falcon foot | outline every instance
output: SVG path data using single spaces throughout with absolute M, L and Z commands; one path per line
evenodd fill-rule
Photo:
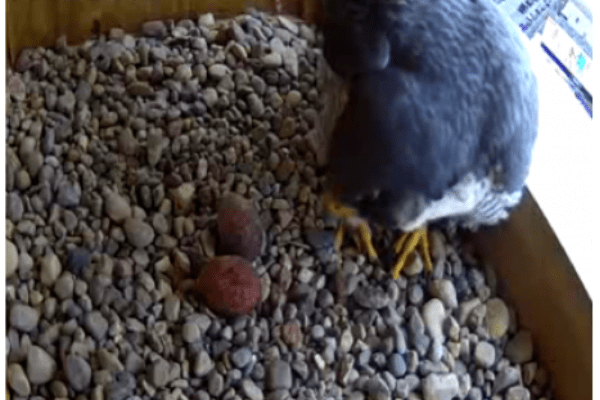
M 378 258 L 376 251 L 372 243 L 372 235 L 367 222 L 362 220 L 358 223 L 357 234 L 353 235 L 354 240 L 357 245 L 359 252 L 363 253 L 367 253 L 370 261 L 374 263 Z M 355 226 L 347 221 L 346 220 L 339 228 L 335 236 L 335 250 L 339 253 L 345 235 L 347 231 L 347 226 Z
M 326 194 L 323 198 L 323 203 L 325 210 L 338 217 L 344 219 L 335 236 L 335 250 L 339 253 L 346 233 L 349 228 L 357 233 L 353 237 L 360 251 L 366 253 L 372 263 L 378 259 L 377 253 L 373 245 L 371 231 L 366 221 L 358 217 L 356 210 L 343 205 L 332 197 L 331 194 Z
M 394 246 L 394 251 L 399 257 L 393 267 L 393 278 L 398 279 L 402 270 L 406 265 L 408 256 L 420 245 L 421 252 L 424 259 L 425 267 L 429 273 L 433 270 L 433 265 L 430 254 L 429 246 L 429 242 L 426 228 L 422 228 L 415 231 L 403 234 L 396 242 Z

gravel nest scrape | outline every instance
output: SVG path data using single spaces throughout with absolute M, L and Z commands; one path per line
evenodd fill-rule
M 7 73 L 6 198 L 7 378 L 13 399 L 263 399 L 321 399 L 502 400 L 551 399 L 545 371 L 536 365 L 530 333 L 517 329 L 515 312 L 496 296 L 494 274 L 463 254 L 457 240 L 436 231 L 433 235 L 434 277 L 425 277 L 419 257 L 396 282 L 385 268 L 371 265 L 347 248 L 341 260 L 332 251 L 334 221 L 323 219 L 319 196 L 323 180 L 318 167 L 323 148 L 320 141 L 324 67 L 315 28 L 284 18 L 254 12 L 226 21 L 215 21 L 209 13 L 194 21 L 145 23 L 139 38 L 113 28 L 109 35 L 74 48 L 59 42 L 55 48 L 24 51 L 15 70 Z M 267 232 L 267 248 L 253 266 L 262 281 L 263 301 L 250 316 L 218 318 L 193 297 L 175 295 L 170 273 L 174 265 L 188 269 L 195 259 L 187 250 L 197 248 L 203 257 L 215 256 L 215 240 L 212 227 L 218 198 L 228 190 L 253 198 Z

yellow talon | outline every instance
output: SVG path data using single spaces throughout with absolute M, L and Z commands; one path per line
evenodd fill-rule
M 346 232 L 345 226 L 341 225 L 338 229 L 335 235 L 334 244 L 335 251 L 338 252 L 341 250 L 341 244 L 342 246 L 344 236 Z
M 365 249 L 365 248 L 371 262 L 375 261 L 378 258 L 377 253 L 372 243 L 372 235 L 367 223 L 363 222 L 359 227 L 359 234 L 362 240 L 362 245 L 361 250 Z
M 346 219 L 354 217 L 358 214 L 355 209 L 345 206 L 335 199 L 332 193 L 328 192 L 323 195 L 323 206 L 326 211 L 342 219 Z M 358 228 L 358 238 L 357 243 L 361 252 L 366 251 L 371 262 L 374 262 L 378 257 L 375 249 L 372 243 L 372 236 L 368 224 L 365 222 L 361 222 Z M 334 243 L 336 251 L 340 251 L 343 241 L 344 236 L 347 230 L 345 225 L 343 223 L 336 233 Z
M 325 210 L 335 215 L 340 218 L 348 218 L 357 215 L 357 211 L 354 209 L 343 205 L 338 201 L 334 198 L 333 194 L 328 192 L 323 195 L 323 206 Z
M 393 275 L 394 279 L 398 279 L 402 270 L 405 266 L 408 255 L 415 251 L 419 244 L 424 259 L 425 267 L 429 273 L 433 270 L 433 265 L 429 251 L 429 247 L 427 231 L 424 227 L 415 231 L 403 234 L 398 240 L 395 245 L 394 248 L 396 254 L 401 253 L 393 268 Z

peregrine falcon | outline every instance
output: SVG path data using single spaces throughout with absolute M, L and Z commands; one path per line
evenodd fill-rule
M 476 230 L 480 227 L 494 225 L 507 218 L 511 209 L 519 203 L 529 169 L 538 128 L 538 86 L 522 36 L 507 15 L 490 0 L 323 0 L 326 19 L 322 26 L 324 59 L 349 87 L 348 102 L 336 123 L 329 144 L 328 189 L 323 198 L 324 209 L 342 218 L 360 217 L 383 224 L 403 233 L 393 246 L 397 256 L 393 270 L 394 278 L 398 277 L 410 254 L 419 246 L 427 269 L 433 269 L 428 247 L 427 226 L 442 221 L 454 227 Z M 359 232 L 365 248 L 371 258 L 377 258 L 368 224 L 363 220 Z M 341 228 L 336 236 L 336 246 L 340 247 L 344 232 Z

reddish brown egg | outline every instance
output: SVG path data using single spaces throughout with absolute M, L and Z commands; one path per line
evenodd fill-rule
M 235 255 L 214 257 L 209 261 L 196 282 L 196 288 L 204 298 L 208 306 L 216 313 L 233 316 L 249 313 L 261 298 L 261 281 L 254 273 L 251 263 L 245 258 Z

